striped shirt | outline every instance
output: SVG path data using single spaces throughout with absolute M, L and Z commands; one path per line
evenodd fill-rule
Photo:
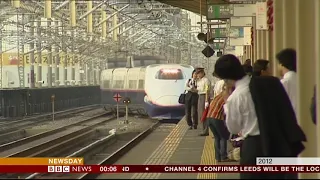
M 209 108 L 208 115 L 207 113 L 207 118 L 212 118 L 220 120 L 225 120 L 225 116 L 223 106 L 225 102 L 224 103 L 223 93 L 221 93 L 215 97 L 211 102 Z

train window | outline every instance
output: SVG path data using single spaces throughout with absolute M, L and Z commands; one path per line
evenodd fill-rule
M 137 80 L 129 80 L 129 89 L 136 89 L 137 85 Z
M 156 79 L 167 80 L 172 80 L 183 79 L 184 77 L 182 72 L 181 69 L 161 69 L 161 71 L 160 69 L 156 75 Z
M 110 88 L 110 80 L 104 80 L 103 83 L 103 87 L 106 88 Z
M 113 89 L 114 88 L 122 89 L 123 88 L 124 82 L 123 80 L 115 80 L 113 85 Z
M 139 80 L 138 89 L 144 89 L 144 80 Z

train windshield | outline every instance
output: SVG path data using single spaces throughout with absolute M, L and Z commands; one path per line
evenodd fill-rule
M 181 69 L 161 69 L 161 71 L 160 69 L 156 75 L 156 79 L 167 80 L 175 80 L 184 79 L 183 73 L 182 73 Z

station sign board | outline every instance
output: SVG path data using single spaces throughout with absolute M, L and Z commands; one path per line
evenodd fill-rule
M 244 37 L 244 28 L 242 27 L 230 27 L 228 37 L 233 38 Z
M 221 19 L 228 19 L 233 16 L 232 7 L 231 5 L 227 4 L 209 4 L 207 5 L 208 9 L 207 18 L 208 20 Z
M 253 18 L 251 17 L 231 17 L 230 20 L 230 27 L 252 27 L 253 23 L 252 24 Z
M 236 50 L 236 46 L 228 46 L 230 45 L 226 46 L 225 50 L 228 51 L 232 51 Z
M 256 16 L 256 4 L 234 4 L 233 7 L 233 16 L 238 17 L 251 17 L 249 16 L 253 17 Z
M 257 11 L 256 8 L 256 4 L 209 4 L 207 5 L 208 9 L 207 18 L 209 20 L 224 19 L 228 19 L 232 17 L 232 16 L 237 17 L 252 17 L 256 16 Z
M 52 64 L 56 64 L 55 63 L 57 60 L 59 65 L 64 65 L 66 61 L 67 66 L 72 66 L 78 64 L 79 59 L 79 55 L 74 54 L 74 61 L 72 58 L 73 54 L 69 53 L 64 53 L 60 52 L 59 54 L 53 54 L 52 59 Z M 19 64 L 19 60 L 18 53 L 16 52 L 14 53 L 2 53 L 2 57 L 3 65 L 17 65 Z M 48 62 L 49 60 L 49 56 L 46 52 L 42 52 L 41 55 L 41 64 L 45 66 L 50 64 Z M 31 64 L 31 60 L 30 53 L 25 53 L 23 56 L 25 65 L 29 65 Z M 38 64 L 40 59 L 37 53 L 35 53 L 34 56 L 34 64 Z M 57 55 L 59 55 L 58 57 L 57 59 Z
M 217 38 L 224 38 L 228 37 L 228 30 L 225 28 L 215 28 L 217 29 L 212 29 L 212 37 Z
M 224 42 L 214 42 L 212 46 L 213 49 L 220 49 L 224 48 Z
M 268 21 L 267 10 L 267 3 L 265 2 L 257 2 L 256 5 L 256 29 L 259 30 L 267 30 L 268 28 L 267 19 Z

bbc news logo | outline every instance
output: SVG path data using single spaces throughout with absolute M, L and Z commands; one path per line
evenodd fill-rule
M 68 166 L 48 166 L 48 172 L 70 172 L 70 167 Z

